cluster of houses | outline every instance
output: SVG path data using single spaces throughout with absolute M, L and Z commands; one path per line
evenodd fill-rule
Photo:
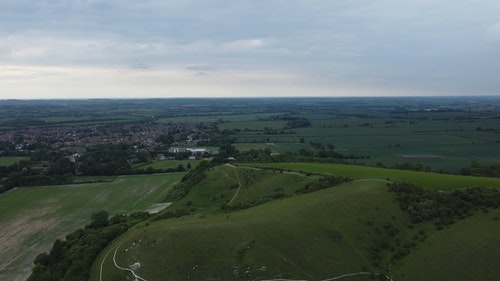
M 168 145 L 198 146 L 200 131 L 197 127 L 197 124 L 189 123 L 178 123 L 174 124 L 158 123 L 133 123 L 131 124 L 115 124 L 91 125 L 69 126 L 61 126 L 38 128 L 25 128 L 18 130 L 5 131 L 0 134 L 0 142 L 8 142 L 14 145 L 16 150 L 26 150 L 38 145 L 48 146 L 53 149 L 57 149 L 65 147 L 83 147 L 101 144 L 137 143 L 148 149 L 165 144 L 160 140 L 162 135 L 169 135 L 172 142 Z

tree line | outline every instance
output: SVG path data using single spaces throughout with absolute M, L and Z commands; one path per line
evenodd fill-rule
M 32 273 L 26 281 L 57 281 L 61 280 L 82 281 L 88 280 L 90 273 L 90 268 L 93 262 L 100 252 L 114 239 L 124 232 L 130 227 L 141 221 L 149 217 L 148 213 L 142 212 L 134 213 L 127 216 L 123 215 L 117 215 L 109 218 L 109 214 L 105 211 L 100 211 L 92 214 L 90 224 L 67 235 L 64 240 L 57 239 L 54 243 L 50 251 L 39 254 L 34 261 L 34 265 Z
M 487 213 L 488 208 L 498 208 L 500 205 L 500 190 L 482 187 L 472 187 L 463 189 L 455 190 L 451 192 L 443 192 L 431 190 L 412 184 L 406 183 L 393 183 L 389 185 L 390 191 L 395 192 L 401 209 L 410 214 L 412 223 L 418 223 L 430 221 L 434 223 L 438 229 L 442 228 L 453 223 L 457 220 L 471 215 L 473 212 L 480 209 Z

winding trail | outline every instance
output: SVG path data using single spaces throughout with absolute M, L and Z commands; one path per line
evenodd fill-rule
M 116 260 L 116 254 L 119 248 L 122 244 L 121 244 L 117 246 L 114 252 L 113 259 L 114 264 L 116 268 L 121 270 L 130 272 L 134 277 L 136 281 L 139 280 L 147 281 L 147 280 L 141 277 L 135 273 L 132 269 L 120 267 L 117 263 Z
M 102 281 L 103 281 L 102 277 L 103 267 L 104 262 L 112 250 L 113 249 L 110 249 L 103 258 L 100 266 L 100 275 L 99 280 Z
M 116 247 L 114 252 L 113 259 L 114 264 L 117 269 L 124 271 L 130 272 L 134 277 L 134 281 L 140 281 L 138 280 L 147 281 L 146 279 L 136 274 L 132 269 L 121 267 L 117 264 L 116 259 L 116 255 L 118 250 L 125 241 L 124 241 Z M 112 247 L 106 254 L 103 258 L 103 259 L 100 266 L 100 275 L 99 280 L 102 281 L 103 281 L 102 275 L 103 269 L 103 265 L 106 259 L 113 249 Z

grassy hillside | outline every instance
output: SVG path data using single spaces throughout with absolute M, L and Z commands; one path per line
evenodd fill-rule
M 245 208 L 269 201 L 273 199 L 294 195 L 296 191 L 318 178 L 316 177 L 308 177 L 301 174 L 280 173 L 264 170 L 241 167 L 237 167 L 229 165 L 223 165 L 209 169 L 205 174 L 205 178 L 190 190 L 186 195 L 175 202 L 169 209 L 183 209 L 192 213 L 197 212 L 216 211 L 222 208 L 238 209 Z
M 388 192 L 384 182 L 372 180 L 354 182 L 317 192 L 275 201 L 253 208 L 229 214 L 211 215 L 200 217 L 187 217 L 157 222 L 135 228 L 109 246 L 94 264 L 94 274 L 90 280 L 99 280 L 100 267 L 103 263 L 103 280 L 114 280 L 125 273 L 115 268 L 112 258 L 116 249 L 116 260 L 118 265 L 125 266 L 137 263 L 142 264 L 135 273 L 148 280 L 220 280 L 252 280 L 281 278 L 319 280 L 344 274 L 363 271 L 379 271 L 369 254 L 374 243 L 375 229 L 390 224 L 403 230 L 404 235 L 412 231 L 402 229 L 407 215 L 398 211 L 398 206 L 393 203 L 393 195 Z
M 500 280 L 500 254 L 498 250 L 500 246 L 500 209 L 494 209 L 486 213 L 480 212 L 471 217 L 456 223 L 449 228 L 436 232 L 425 241 L 417 247 L 417 249 L 395 266 L 393 273 L 394 280 L 464 280 Z
M 498 231 L 499 210 L 493 208 L 487 213 L 478 212 L 439 231 L 431 222 L 412 224 L 408 213 L 402 211 L 394 193 L 390 192 L 385 179 L 360 179 L 309 194 L 293 196 L 230 213 L 206 212 L 202 210 L 216 210 L 220 202 L 227 202 L 232 194 L 236 194 L 236 182 L 243 183 L 237 198 L 241 200 L 255 200 L 272 194 L 278 185 L 290 196 L 296 189 L 315 179 L 294 174 L 227 166 L 212 168 L 203 180 L 189 190 L 185 198 L 176 203 L 177 208 L 191 208 L 191 215 L 183 217 L 144 223 L 133 228 L 109 245 L 94 263 L 90 280 L 121 280 L 132 277 L 131 272 L 123 268 L 131 268 L 137 276 L 149 280 L 258 280 L 269 279 L 324 280 L 348 274 L 358 274 L 345 280 L 372 280 L 376 278 L 385 279 L 384 275 L 391 275 L 396 280 L 434 280 L 436 275 L 441 280 L 497 280 L 500 276 L 496 266 L 500 261 L 497 250 L 499 244 Z M 441 175 L 421 174 L 432 178 Z M 367 272 L 381 275 L 371 277 Z M 338 166 L 349 171 L 349 166 Z
M 374 179 L 389 179 L 393 181 L 397 181 L 413 183 L 428 188 L 440 190 L 447 190 L 475 186 L 481 186 L 493 188 L 500 188 L 500 178 L 475 177 L 421 172 L 413 171 L 378 168 L 352 165 L 328 164 L 306 163 L 257 163 L 255 164 L 248 164 L 248 166 L 267 167 L 289 170 L 301 171 L 311 173 L 327 174 L 350 177 L 356 179 L 361 179 L 365 178 Z
M 89 184 L 24 188 L 19 188 L 0 195 L 0 246 L 0 280 L 24 280 L 30 272 L 33 261 L 37 254 L 48 250 L 56 238 L 62 238 L 68 233 L 88 223 L 92 213 L 101 210 L 106 210 L 111 214 L 120 214 L 135 211 L 144 211 L 156 207 L 155 204 L 163 200 L 173 184 L 179 181 L 183 174 L 171 174 L 168 175 L 128 176 L 118 177 L 114 182 L 108 182 Z

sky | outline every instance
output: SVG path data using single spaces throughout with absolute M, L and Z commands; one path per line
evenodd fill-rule
M 490 0 L 237 0 L 0 0 L 0 99 L 222 97 L 323 96 L 381 96 L 500 95 L 500 0 Z

